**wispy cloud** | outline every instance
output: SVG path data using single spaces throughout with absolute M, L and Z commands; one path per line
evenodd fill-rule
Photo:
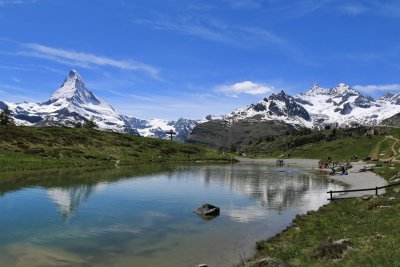
M 358 3 L 348 3 L 344 5 L 339 7 L 339 10 L 344 13 L 351 16 L 357 16 L 365 13 L 369 11 L 369 9 L 365 6 Z
M 180 17 L 173 19 L 169 18 L 147 19 L 142 19 L 134 20 L 134 24 L 139 24 L 154 29 L 175 32 L 184 35 L 193 36 L 205 40 L 224 43 L 232 45 L 243 46 L 246 41 L 252 41 L 256 43 L 266 43 L 278 45 L 286 44 L 286 41 L 273 33 L 264 29 L 253 27 L 240 26 L 229 24 L 219 20 L 208 18 L 202 18 L 190 16 Z
M 215 90 L 224 94 L 228 95 L 232 97 L 236 97 L 240 94 L 259 95 L 268 93 L 273 91 L 274 87 L 266 85 L 266 84 L 255 83 L 250 81 L 242 81 L 244 82 L 233 83 L 235 84 L 222 85 L 216 86 Z
M 367 92 L 384 91 L 400 91 L 400 84 L 383 84 L 381 85 L 356 85 L 352 87 L 355 89 L 361 91 Z
M 227 43 L 236 43 L 236 40 L 232 38 L 231 34 L 226 31 L 221 30 L 223 28 L 222 24 L 212 23 L 208 20 L 195 20 L 191 17 L 180 17 L 175 19 L 162 18 L 150 20 L 151 19 L 139 19 L 132 21 L 136 24 L 142 25 L 158 30 L 162 30 L 174 32 L 185 35 L 194 36 L 206 40 Z
M 224 2 L 228 3 L 232 8 L 237 9 L 243 9 L 243 8 L 247 9 L 251 9 L 260 8 L 262 5 L 262 1 L 258 0 L 224 0 Z
M 253 48 L 259 46 L 269 46 L 284 54 L 289 58 L 305 65 L 312 66 L 316 66 L 315 62 L 311 62 L 309 58 L 303 56 L 297 47 L 291 45 L 289 41 L 279 36 L 272 32 L 262 28 L 256 27 L 237 25 L 208 17 L 188 16 L 183 17 L 172 18 L 164 17 L 160 17 L 153 19 L 138 19 L 133 21 L 133 23 L 157 30 L 167 31 L 183 35 L 196 37 L 203 40 L 221 43 L 232 46 L 244 48 Z
M 368 13 L 380 16 L 396 18 L 400 17 L 400 2 L 397 0 L 389 0 L 385 1 L 375 0 L 367 0 L 363 1 L 349 1 L 346 3 L 338 6 L 338 10 L 343 13 L 348 15 L 355 16 L 362 15 Z
M 21 83 L 21 79 L 20 81 L 19 79 L 15 77 L 11 77 L 11 81 L 12 80 L 17 83 Z
M 37 0 L 0 0 L 0 6 L 11 5 L 15 5 L 28 4 L 32 4 L 37 2 Z
M 17 52 L 17 55 L 35 57 L 41 58 L 57 62 L 63 64 L 71 66 L 79 66 L 85 68 L 90 68 L 94 66 L 107 66 L 116 68 L 124 70 L 137 71 L 141 71 L 146 73 L 156 78 L 158 77 L 159 71 L 158 69 L 154 67 L 137 61 L 131 60 L 121 60 L 115 59 L 108 57 L 96 55 L 88 53 L 51 47 L 40 44 L 32 43 L 25 44 L 21 44 L 24 49 L 21 51 Z

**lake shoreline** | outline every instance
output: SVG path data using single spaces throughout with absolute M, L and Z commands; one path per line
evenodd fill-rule
M 334 175 L 329 175 L 330 169 L 320 169 L 321 170 L 326 171 L 327 178 L 330 179 L 341 182 L 348 185 L 350 189 L 355 189 L 372 188 L 378 186 L 383 186 L 388 184 L 384 178 L 371 171 L 360 171 L 363 167 L 370 168 L 375 164 L 368 164 L 361 161 L 351 163 L 352 167 L 348 171 L 348 175 L 342 175 L 338 174 Z M 238 265 L 248 267 L 255 266 L 261 258 L 266 258 L 280 261 L 280 259 L 276 259 L 270 258 L 270 255 L 260 255 L 259 251 L 260 249 L 259 243 L 261 242 L 265 245 L 284 235 L 285 232 L 290 231 L 296 231 L 299 227 L 300 218 L 305 221 L 309 220 L 313 220 L 314 216 L 324 216 L 324 212 L 320 211 L 327 206 L 334 209 L 337 207 L 333 204 L 336 202 L 331 202 L 322 206 L 316 211 L 310 211 L 303 215 L 297 215 L 290 225 L 272 237 L 271 237 L 264 241 L 256 241 L 257 249 L 256 254 L 246 261 Z M 310 159 L 303 159 L 294 158 L 290 159 L 283 159 L 286 166 L 292 166 L 290 165 L 319 169 L 318 164 L 320 160 Z M 242 162 L 250 162 L 270 164 L 275 164 L 277 159 L 263 159 L 243 158 L 237 157 L 236 159 Z M 365 192 L 356 192 L 341 194 L 340 197 L 353 197 L 358 198 L 367 195 L 373 195 L 374 191 Z M 383 188 L 379 192 L 380 195 L 386 192 Z M 286 242 L 290 242 L 290 239 L 285 238 Z

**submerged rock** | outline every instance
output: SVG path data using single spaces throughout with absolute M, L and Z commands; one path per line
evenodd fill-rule
M 212 218 L 218 216 L 219 216 L 220 212 L 220 208 L 210 204 L 203 204 L 203 205 L 195 210 L 194 211 L 194 212 L 202 217 L 207 217 Z

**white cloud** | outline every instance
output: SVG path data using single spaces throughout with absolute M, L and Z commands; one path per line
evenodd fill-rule
M 94 65 L 101 66 L 108 66 L 117 68 L 125 70 L 137 71 L 141 71 L 145 72 L 154 77 L 158 77 L 159 70 L 154 67 L 137 61 L 131 60 L 119 60 L 103 56 L 96 55 L 72 50 L 68 50 L 56 48 L 34 43 L 22 44 L 22 46 L 28 50 L 18 52 L 18 55 L 37 57 L 55 61 L 62 64 L 69 65 L 73 65 L 82 67 L 89 68 Z
M 216 91 L 220 92 L 233 97 L 237 97 L 240 94 L 245 94 L 256 95 L 265 94 L 273 91 L 275 87 L 268 86 L 264 84 L 260 84 L 249 81 L 242 81 L 244 82 L 240 82 L 228 85 L 220 85 L 216 87 Z
M 378 91 L 400 91 L 400 84 L 384 84 L 382 85 L 356 85 L 352 87 L 355 89 L 361 91 L 369 92 Z

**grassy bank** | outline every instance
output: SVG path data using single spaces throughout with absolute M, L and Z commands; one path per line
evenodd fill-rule
M 293 222 L 293 226 L 269 240 L 257 242 L 257 258 L 263 258 L 268 257 L 277 258 L 292 266 L 400 266 L 400 260 L 398 256 L 400 241 L 399 217 L 400 207 L 400 194 L 391 193 L 383 197 L 373 198 L 369 200 L 353 199 L 335 202 L 322 207 L 316 212 L 311 212 L 302 216 L 297 216 Z M 335 240 L 348 239 L 348 245 L 343 247 L 332 245 Z
M 277 262 L 289 266 L 400 266 L 400 259 L 397 254 L 400 250 L 400 230 L 399 226 L 400 202 L 400 187 L 390 189 L 385 195 L 366 199 L 356 198 L 333 202 L 322 207 L 317 211 L 309 212 L 305 215 L 298 215 L 290 226 L 280 233 L 267 240 L 257 242 L 257 254 L 251 263 L 242 263 L 241 266 L 278 266 L 276 265 L 257 265 L 255 261 L 268 258 L 265 262 Z M 336 161 L 349 161 L 352 155 L 356 155 L 360 158 L 368 157 L 375 158 L 378 165 L 373 170 L 391 183 L 399 178 L 395 175 L 400 171 L 399 158 L 399 129 L 391 129 L 387 135 L 374 136 L 370 137 L 364 136 L 353 138 L 342 138 L 328 142 L 324 141 L 302 145 L 291 150 L 292 156 L 322 159 L 330 156 Z M 386 162 L 388 159 L 392 159 L 392 163 Z
M 93 166 L 124 165 L 139 164 L 153 162 L 212 161 L 223 161 L 230 160 L 229 155 L 223 155 L 211 149 L 195 145 L 191 145 L 160 139 L 138 137 L 127 134 L 114 133 L 80 128 L 48 127 L 37 128 L 30 127 L 0 126 L 0 170 L 12 170 L 43 169 L 61 167 Z

